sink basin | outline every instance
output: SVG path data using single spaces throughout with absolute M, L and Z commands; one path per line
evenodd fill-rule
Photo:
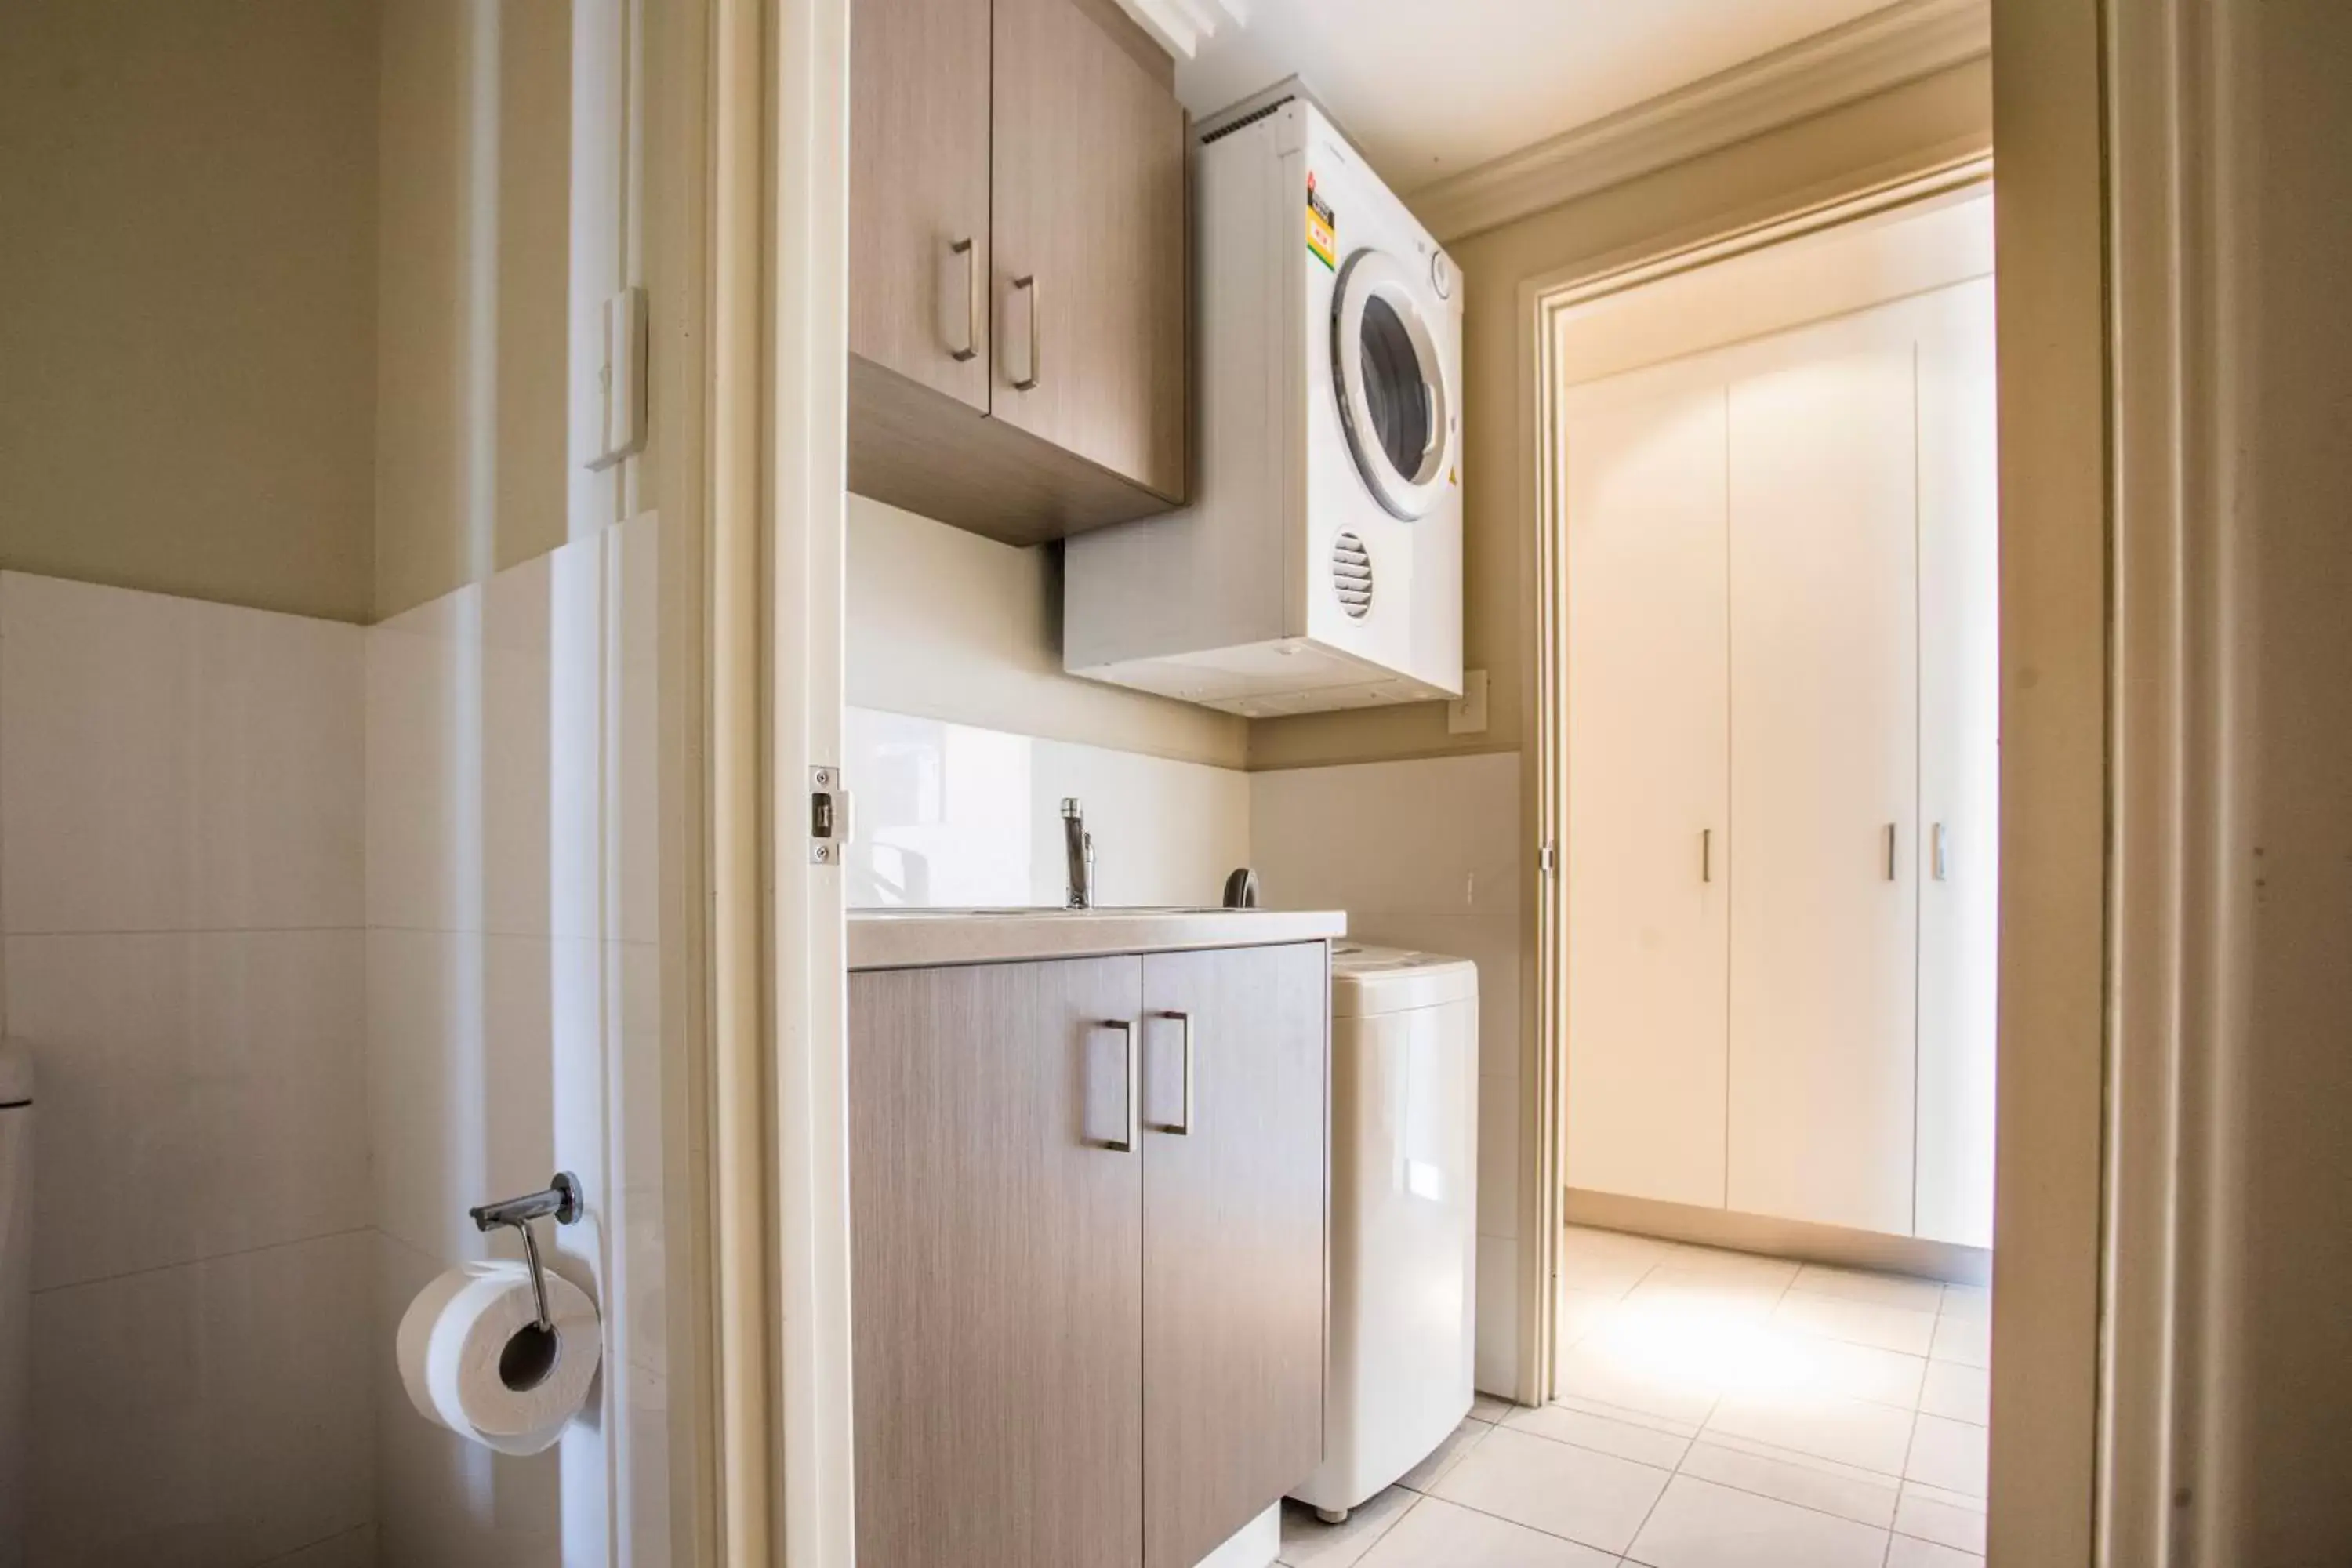
M 1028 906 L 950 908 L 900 906 L 858 908 L 850 911 L 855 918 L 1013 918 L 1032 919 L 1055 917 L 1095 918 L 1133 915 L 1204 914 L 1233 912 L 1213 906 L 1100 906 L 1086 909 L 1072 909 L 1061 906 Z

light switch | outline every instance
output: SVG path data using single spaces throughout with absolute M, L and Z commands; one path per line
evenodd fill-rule
M 1447 703 L 1447 728 L 1450 734 L 1475 734 L 1486 732 L 1487 726 L 1488 672 L 1483 669 L 1465 671 L 1463 694 Z

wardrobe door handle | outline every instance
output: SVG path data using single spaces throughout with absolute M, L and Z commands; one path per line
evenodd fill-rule
M 1131 1152 L 1136 1151 L 1139 1139 L 1139 1111 L 1138 1068 L 1138 1030 L 1134 1021 L 1105 1020 L 1104 1026 L 1119 1031 L 1124 1042 L 1125 1071 L 1125 1139 L 1106 1140 L 1104 1147 L 1114 1152 Z
M 967 304 L 965 344 L 961 349 L 951 351 L 951 358 L 960 363 L 971 361 L 979 352 L 979 322 L 982 306 L 981 280 L 978 273 L 976 246 L 972 237 L 955 240 L 950 247 L 951 254 L 961 256 L 965 263 L 967 289 Z
M 1027 375 L 1025 379 L 1013 379 L 1010 384 L 1016 391 L 1033 390 L 1041 384 L 1041 353 L 1040 297 L 1035 276 L 1032 274 L 1013 279 L 1012 287 L 1014 292 L 1026 292 L 1029 298 L 1030 316 L 1029 320 Z
M 1897 824 L 1888 822 L 1885 828 L 1885 862 L 1884 870 L 1885 879 L 1890 883 L 1897 880 Z
M 1937 822 L 1931 828 L 1931 872 L 1933 879 L 1942 881 L 1947 879 L 1947 828 L 1945 823 Z
M 1702 830 L 1702 883 L 1712 884 L 1712 845 L 1713 832 L 1711 828 Z
M 1193 1021 L 1191 1014 L 1181 1011 L 1166 1011 L 1159 1015 L 1161 1018 L 1181 1023 L 1181 1060 L 1182 1077 L 1181 1121 L 1158 1125 L 1155 1131 L 1179 1136 L 1188 1136 L 1192 1129 L 1194 1114 L 1194 1058 Z

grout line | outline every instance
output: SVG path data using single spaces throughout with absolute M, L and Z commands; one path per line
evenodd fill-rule
M 196 1268 L 207 1264 L 362 1234 L 374 1228 L 372 1224 L 364 1223 L 343 1228 L 257 1244 L 212 1254 L 37 1288 L 29 1295 L 37 1297 L 99 1286 L 173 1270 Z
M 378 1521 L 372 1518 L 358 1524 L 337 1530 L 327 1535 L 311 1540 L 262 1562 L 257 1568 L 271 1568 L 272 1564 L 282 1563 L 320 1546 L 326 1545 L 359 1534 L 374 1527 Z

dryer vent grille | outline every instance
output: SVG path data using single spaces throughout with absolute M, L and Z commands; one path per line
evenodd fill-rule
M 1295 95 L 1286 94 L 1226 123 L 1217 126 L 1199 136 L 1201 145 L 1208 145 L 1268 117 L 1294 100 Z
M 1370 556 L 1360 537 L 1353 532 L 1342 532 L 1335 539 L 1332 549 L 1331 564 L 1335 593 L 1345 613 L 1352 618 L 1364 618 L 1371 605 L 1374 584 Z

